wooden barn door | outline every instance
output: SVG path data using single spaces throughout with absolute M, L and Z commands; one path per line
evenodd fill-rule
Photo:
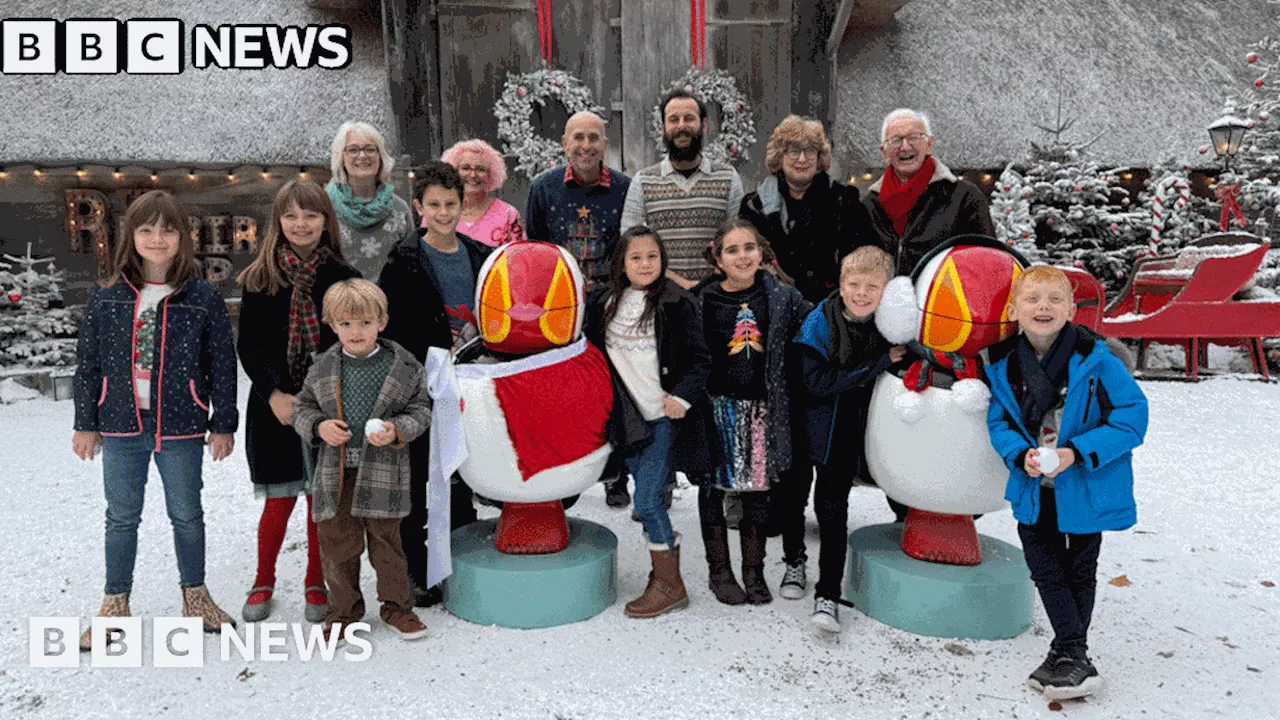
M 508 73 L 518 74 L 542 67 L 535 0 L 437 0 L 438 17 L 442 147 L 446 148 L 461 139 L 481 138 L 501 149 L 492 107 L 500 95 Z M 592 89 L 598 104 L 611 109 L 622 96 L 617 31 L 610 19 L 619 16 L 622 0 L 554 0 L 552 7 L 553 68 L 568 70 Z M 532 126 L 546 138 L 559 139 L 568 115 L 563 106 L 555 102 L 534 112 Z M 500 195 L 523 211 L 529 179 L 512 173 Z M 612 162 L 619 163 L 622 144 L 619 123 L 612 123 Z M 515 163 L 508 161 L 509 172 Z

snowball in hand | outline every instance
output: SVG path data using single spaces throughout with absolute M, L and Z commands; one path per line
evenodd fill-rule
M 383 430 L 384 421 L 377 418 L 371 418 L 366 422 L 364 430 L 365 436 L 368 437 Z
M 1049 474 L 1055 472 L 1059 466 L 1060 460 L 1056 450 L 1048 447 L 1039 447 L 1037 450 L 1039 466 L 1042 474 Z

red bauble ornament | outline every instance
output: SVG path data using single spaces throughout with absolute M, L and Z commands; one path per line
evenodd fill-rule
M 1261 78 L 1259 78 L 1254 81 L 1255 87 L 1262 88 L 1265 84 L 1264 80 Z
M 1247 129 L 1253 129 L 1255 125 L 1255 124 L 1252 120 L 1246 125 Z
M 1129 198 L 1123 198 L 1121 201 L 1122 206 L 1126 206 L 1126 207 L 1130 205 L 1130 201 Z
M 1030 237 L 1030 233 L 1026 231 L 1024 231 L 1021 236 L 1025 239 Z
M 1110 230 L 1114 232 L 1119 231 L 1119 227 L 1118 224 L 1112 223 L 1110 226 Z
M 1048 226 L 1052 226 L 1056 223 L 1055 222 L 1053 218 L 1049 218 L 1047 219 L 1046 220 L 1046 225 Z
M 1006 207 L 1005 210 L 1006 214 L 1012 214 L 1013 212 L 1013 208 L 1011 207 Z
M 1201 155 L 1205 154 L 1209 151 L 1209 146 L 1205 145 L 1206 146 L 1200 146 L 1198 150 Z
M 733 154 L 737 154 L 740 150 L 739 146 L 735 144 L 729 147 L 729 152 Z
M 1002 191 L 1005 192 L 1010 192 L 1011 190 L 1011 186 L 1006 184 L 1002 186 Z
M 1270 116 L 1269 112 L 1264 111 L 1259 113 L 1258 119 L 1265 122 L 1265 121 L 1269 120 Z
M 1078 184 L 1074 186 L 1074 191 L 1076 192 L 1080 192 L 1083 190 L 1083 186 L 1079 184 Z
M 1258 59 L 1258 55 L 1254 52 L 1250 52 L 1246 57 L 1246 62 L 1251 64 L 1256 63 Z
M 527 88 L 522 86 L 517 88 L 517 93 L 518 97 L 523 98 L 527 95 Z
M 1015 244 L 1013 240 L 1009 240 L 1005 242 L 1008 246 L 1013 247 Z
M 1083 262 L 1079 260 L 1075 260 L 1073 265 L 1077 268 L 1083 268 Z
M 23 298 L 20 292 L 16 290 L 11 291 L 7 294 L 8 300 L 12 303 L 17 303 Z

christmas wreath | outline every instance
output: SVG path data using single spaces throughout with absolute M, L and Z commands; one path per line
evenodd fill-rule
M 503 154 L 517 159 L 516 170 L 523 172 L 530 178 L 563 162 L 564 154 L 560 142 L 536 135 L 530 120 L 535 106 L 545 106 L 549 100 L 560 100 L 570 115 L 585 110 L 604 116 L 604 108 L 594 104 L 591 91 L 576 77 L 562 70 L 541 69 L 517 75 L 508 74 L 503 90 L 494 107 L 494 114 L 498 120 L 498 135 L 503 144 Z
M 720 124 L 715 143 L 703 146 L 703 154 L 711 160 L 726 162 L 736 166 L 745 163 L 749 158 L 748 148 L 756 142 L 754 121 L 746 97 L 738 88 L 735 78 L 724 70 L 715 70 L 705 73 L 697 68 L 691 68 L 684 76 L 670 85 L 669 90 L 682 88 L 706 104 L 715 103 L 720 109 Z M 652 109 L 651 130 L 655 144 L 660 148 L 664 148 L 662 108 L 655 104 Z

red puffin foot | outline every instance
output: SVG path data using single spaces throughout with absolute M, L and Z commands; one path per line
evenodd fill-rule
M 569 533 L 566 518 L 561 500 L 534 503 L 505 502 L 496 531 L 495 544 L 500 551 L 509 554 L 546 554 L 559 552 L 568 545 Z
M 972 516 L 966 515 L 942 514 L 910 508 L 906 517 L 903 530 L 902 549 L 908 555 L 914 558 L 931 562 L 956 565 L 978 565 L 983 561 L 977 532 Z

